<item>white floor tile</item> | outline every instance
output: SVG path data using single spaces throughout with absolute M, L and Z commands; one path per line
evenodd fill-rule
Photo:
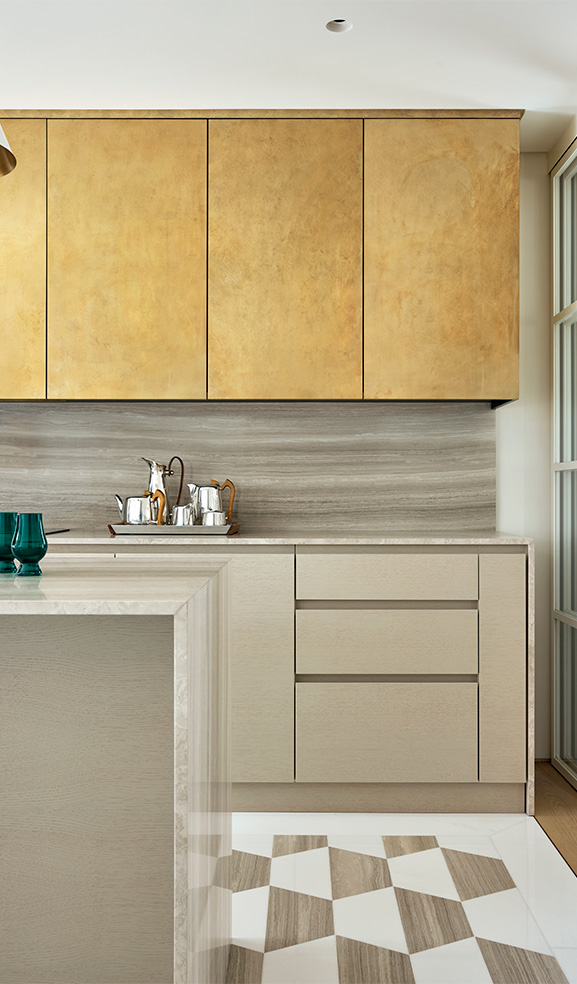
M 519 891 L 515 888 L 462 902 L 475 937 L 549 954 L 551 950 Z
M 492 835 L 496 846 L 515 883 L 519 889 L 551 948 L 577 948 L 577 878 L 538 824 L 533 818 L 528 818 L 528 822 L 521 827 L 515 827 Z
M 408 950 L 393 887 L 333 901 L 335 934 L 381 947 L 407 953 Z
M 411 955 L 411 960 L 416 984 L 491 984 L 491 978 L 477 943 L 475 939 L 470 938 Z
M 369 835 L 353 834 L 329 834 L 328 839 L 329 847 L 366 854 L 376 857 L 385 858 L 385 852 L 382 837 L 376 834 Z
M 425 850 L 398 857 L 389 858 L 388 863 L 392 881 L 394 886 L 426 894 L 438 896 L 458 901 L 459 897 L 456 887 L 440 848 Z
M 332 899 L 332 894 L 328 847 L 272 858 L 270 884 L 277 887 L 326 899 Z
M 470 836 L 450 835 L 438 834 L 437 839 L 439 846 L 448 849 L 481 855 L 489 857 L 499 858 L 500 856 L 498 851 L 490 836 L 486 835 Z
M 264 954 L 262 984 L 322 984 L 339 984 L 336 944 L 336 938 L 332 936 Z
M 553 953 L 561 967 L 570 984 L 577 984 L 577 948 L 554 948 Z
M 232 894 L 232 942 L 239 946 L 264 952 L 269 895 L 269 886 Z
M 233 833 L 232 842 L 232 846 L 233 850 L 269 857 L 272 857 L 273 843 L 273 834 L 251 834 Z
M 287 834 L 420 835 L 424 834 L 469 835 L 488 835 L 508 829 L 515 825 L 527 822 L 531 819 L 522 814 L 389 814 L 325 813 L 234 813 L 233 818 L 233 832 L 245 834 Z

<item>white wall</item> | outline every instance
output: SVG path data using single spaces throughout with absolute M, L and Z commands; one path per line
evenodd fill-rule
M 496 410 L 497 474 L 497 528 L 502 531 L 530 536 L 535 539 L 536 561 L 536 758 L 549 758 L 550 754 L 551 498 L 551 365 L 550 300 L 550 189 L 546 153 L 523 153 L 521 158 L 520 223 L 520 400 Z

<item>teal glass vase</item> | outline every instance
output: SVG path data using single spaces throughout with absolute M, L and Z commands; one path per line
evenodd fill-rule
M 20 513 L 12 542 L 12 554 L 19 560 L 21 565 L 17 572 L 17 576 L 40 576 L 42 572 L 39 566 L 39 562 L 45 555 L 47 551 L 47 542 L 43 527 L 42 514 L 38 513 Z
M 0 573 L 4 573 L 15 574 L 17 569 L 13 557 L 11 545 L 17 525 L 18 517 L 18 513 L 14 512 L 2 512 L 0 515 Z

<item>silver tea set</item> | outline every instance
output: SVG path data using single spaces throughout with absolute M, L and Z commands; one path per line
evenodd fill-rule
M 231 522 L 235 491 L 235 485 L 228 479 L 222 483 L 213 480 L 211 485 L 198 485 L 188 482 L 190 501 L 184 504 L 180 504 L 183 486 L 184 472 L 184 464 L 180 456 L 173 456 L 167 465 L 143 457 L 150 469 L 148 488 L 142 496 L 129 496 L 123 499 L 116 493 L 115 496 L 122 523 L 130 525 L 217 526 L 228 526 Z M 176 504 L 171 509 L 166 478 L 173 475 L 172 465 L 174 461 L 179 461 L 181 468 L 180 486 Z M 228 509 L 223 508 L 223 491 L 229 490 Z

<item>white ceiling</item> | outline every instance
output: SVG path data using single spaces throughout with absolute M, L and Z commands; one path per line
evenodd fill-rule
M 53 108 L 526 108 L 521 127 L 523 150 L 548 151 L 577 109 L 577 2 L 550 0 L 441 0 L 153 0 L 0 0 L 1 77 L 0 106 L 6 109 Z M 326 20 L 344 16 L 355 25 L 349 33 L 335 34 L 325 30 Z

